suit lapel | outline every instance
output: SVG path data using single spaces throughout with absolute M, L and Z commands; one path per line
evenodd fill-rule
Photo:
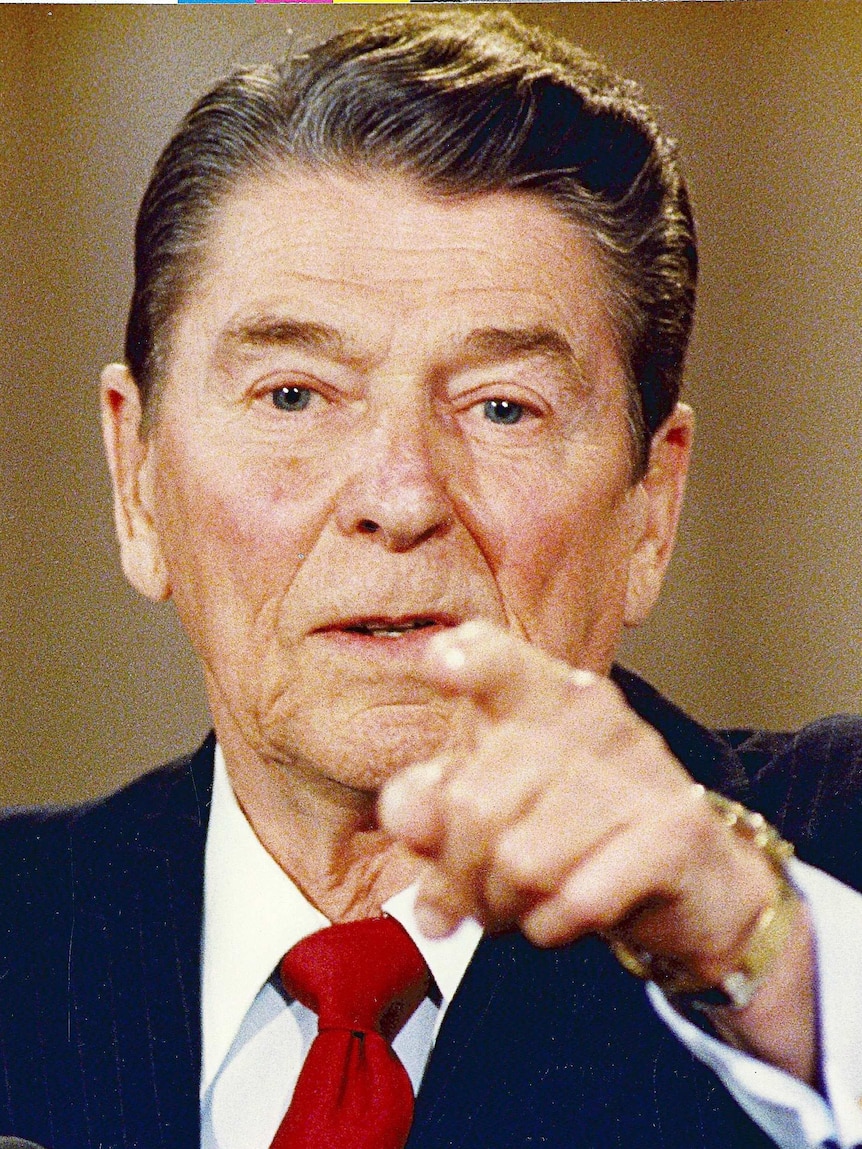
M 682 710 L 667 700 L 643 679 L 616 665 L 612 672 L 612 678 L 622 690 L 630 706 L 662 735 L 672 752 L 698 782 L 746 804 L 751 804 L 752 792 L 748 776 L 739 757 L 727 741 L 700 725 Z
M 197 1145 L 199 1139 L 200 1011 L 200 960 L 204 849 L 212 776 L 212 740 L 194 757 L 148 777 L 80 817 L 71 834 L 75 918 L 69 962 L 71 1000 L 70 1031 L 80 1061 L 87 1143 L 151 1149 Z M 88 1083 L 102 1083 L 103 1088 L 89 1090 Z

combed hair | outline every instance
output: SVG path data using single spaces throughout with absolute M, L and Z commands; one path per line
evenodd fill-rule
M 510 13 L 454 11 L 402 13 L 338 35 L 281 63 L 240 70 L 222 81 L 194 105 L 159 158 L 141 204 L 136 230 L 135 285 L 126 334 L 126 359 L 149 408 L 169 355 L 171 323 L 193 278 L 215 213 L 226 197 L 250 179 L 271 177 L 293 162 L 320 171 L 334 169 L 361 176 L 382 172 L 408 175 L 433 194 L 459 196 L 509 190 L 532 193 L 546 200 L 589 237 L 605 274 L 608 315 L 629 380 L 629 411 L 638 472 L 646 465 L 650 438 L 676 404 L 693 317 L 697 264 L 694 223 L 674 144 L 662 133 L 639 88 L 575 46 L 517 21 Z

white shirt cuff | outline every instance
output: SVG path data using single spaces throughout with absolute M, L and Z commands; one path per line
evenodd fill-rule
M 822 1073 L 827 1098 L 793 1076 L 731 1047 L 697 1027 L 676 1012 L 654 984 L 647 985 L 648 996 L 657 1013 L 689 1050 L 716 1073 L 738 1103 L 782 1149 L 818 1149 L 829 1141 L 847 1149 L 862 1145 L 862 895 L 812 867 L 795 860 L 790 863 L 793 880 L 808 904 L 814 928 L 820 1015 Z

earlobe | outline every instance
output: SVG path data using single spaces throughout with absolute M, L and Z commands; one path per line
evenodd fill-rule
M 639 537 L 630 562 L 624 619 L 626 626 L 637 627 L 647 618 L 657 600 L 674 546 L 690 461 L 694 429 L 694 416 L 691 408 L 680 402 L 653 436 L 647 471 L 639 483 L 635 496 L 642 500 L 642 517 Z
M 154 455 L 153 442 L 142 430 L 142 409 L 140 391 L 128 368 L 121 364 L 110 364 L 102 372 L 100 393 L 103 437 L 113 488 L 115 526 L 120 546 L 122 566 L 128 580 L 139 592 L 157 602 L 170 596 L 170 585 L 155 523 L 152 474 Z

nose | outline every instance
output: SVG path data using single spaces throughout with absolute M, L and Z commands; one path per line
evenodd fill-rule
M 355 441 L 350 477 L 340 492 L 336 515 L 338 526 L 343 533 L 375 536 L 389 550 L 400 553 L 447 529 L 452 517 L 446 485 L 445 465 L 432 441 L 433 429 L 419 418 L 392 415 Z

